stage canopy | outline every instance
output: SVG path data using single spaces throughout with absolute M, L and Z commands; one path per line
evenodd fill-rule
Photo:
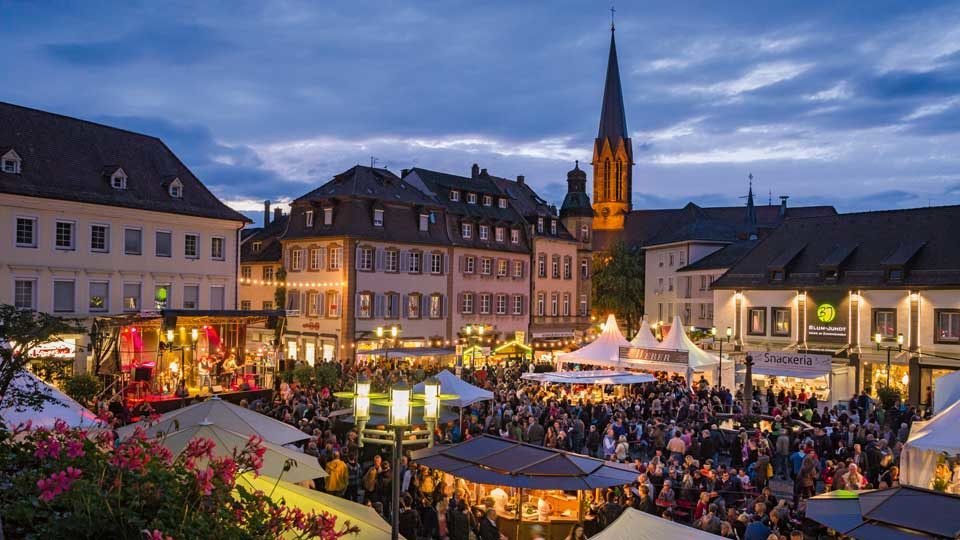
M 586 490 L 629 484 L 636 480 L 637 472 L 634 467 L 596 459 L 559 450 L 531 445 L 487 435 L 482 436 L 454 445 L 446 445 L 414 451 L 411 458 L 416 464 L 445 472 L 472 482 L 489 485 L 529 489 Z
M 571 371 L 540 373 L 524 373 L 520 378 L 549 384 L 619 385 L 626 385 L 653 382 L 657 379 L 648 373 L 621 372 L 610 370 L 595 370 L 591 371 Z
M 933 410 L 934 414 L 938 414 L 954 403 L 960 400 L 960 371 L 954 371 L 954 372 L 934 379 L 934 406 Z
M 600 366 L 610 368 L 620 368 L 619 356 L 621 347 L 630 347 L 631 345 L 623 336 L 619 329 L 615 318 L 613 314 L 609 315 L 601 333 L 594 341 L 577 350 L 567 353 L 557 354 L 558 364 L 582 364 Z
M 161 416 L 158 422 L 144 429 L 147 437 L 155 437 L 162 433 L 171 433 L 206 422 L 228 430 L 248 435 L 257 434 L 266 441 L 281 445 L 308 439 L 309 435 L 285 423 L 237 405 L 232 404 L 215 396 L 202 402 L 169 412 Z M 133 434 L 139 424 L 132 424 L 118 429 L 119 438 L 125 439 Z
M 957 538 L 960 533 L 960 497 L 913 487 L 902 486 L 888 489 L 854 492 L 858 497 L 856 509 L 851 503 L 850 495 L 837 496 L 830 493 L 816 496 L 808 500 L 806 517 L 833 529 L 845 537 L 867 540 L 930 538 Z
M 493 400 L 495 395 L 491 392 L 468 383 L 459 378 L 448 370 L 443 370 L 435 376 L 440 383 L 440 394 L 454 394 L 460 397 L 456 399 L 443 401 L 443 405 L 457 407 L 465 407 L 481 401 Z M 413 393 L 424 393 L 424 383 L 422 382 L 413 387 Z
M 950 455 L 960 454 L 960 430 L 956 429 L 960 422 L 960 402 L 955 402 L 927 422 L 914 422 L 911 427 L 911 431 L 901 453 L 900 476 L 901 484 L 929 489 L 936 470 L 938 454 L 945 452 Z
M 611 524 L 599 533 L 593 536 L 590 540 L 658 540 L 670 538 L 681 538 L 693 540 L 716 540 L 720 537 L 689 526 L 671 521 L 631 508 L 626 508 L 622 514 Z
M 44 391 L 51 399 L 47 400 L 37 409 L 27 407 L 15 408 L 0 399 L 0 417 L 8 428 L 12 429 L 19 425 L 30 421 L 33 428 L 52 428 L 57 420 L 63 420 L 69 427 L 92 428 L 100 425 L 96 415 L 59 390 L 47 384 L 28 371 L 24 370 L 13 378 L 11 388 L 27 392 L 37 389 Z
M 660 343 L 653 334 L 648 322 L 644 319 L 638 332 L 630 342 L 632 346 L 642 348 L 659 348 Z

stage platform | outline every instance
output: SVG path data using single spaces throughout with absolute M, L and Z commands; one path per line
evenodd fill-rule
M 247 400 L 248 403 L 258 399 L 271 400 L 273 389 L 260 389 L 217 392 L 217 393 L 191 391 L 189 397 L 180 397 L 173 395 L 164 395 L 150 394 L 141 399 L 128 399 L 127 404 L 133 411 L 141 403 L 149 404 L 156 413 L 161 414 L 172 411 L 198 401 L 204 400 L 215 395 L 226 401 L 239 405 L 242 400 Z

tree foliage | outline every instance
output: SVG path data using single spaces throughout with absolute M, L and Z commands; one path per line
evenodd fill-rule
M 594 312 L 600 314 L 613 313 L 617 318 L 622 330 L 626 332 L 628 339 L 638 328 L 644 312 L 644 257 L 642 251 L 619 242 L 608 253 L 596 255 L 593 262 L 593 273 L 592 280 Z

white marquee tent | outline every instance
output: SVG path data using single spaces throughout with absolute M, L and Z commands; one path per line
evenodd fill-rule
M 667 538 L 682 538 L 692 540 L 716 540 L 720 537 L 704 531 L 685 525 L 671 521 L 628 507 L 616 520 L 605 529 L 596 535 L 592 536 L 590 540 L 659 540 Z
M 622 366 L 619 357 L 621 347 L 630 347 L 631 343 L 624 338 L 617 324 L 615 317 L 611 314 L 607 319 L 599 336 L 592 342 L 577 350 L 557 355 L 558 367 L 569 363 L 599 366 L 610 368 L 618 368 Z
M 945 452 L 950 455 L 960 454 L 960 432 L 956 428 L 960 423 L 960 402 L 955 402 L 927 422 L 913 422 L 911 432 L 901 452 L 900 465 L 901 475 L 900 480 L 901 484 L 929 489 L 936 470 L 938 453 Z
M 665 338 L 654 346 L 643 348 L 674 351 L 683 351 L 688 353 L 688 363 L 686 369 L 678 370 L 676 365 L 672 366 L 664 363 L 652 363 L 645 361 L 634 360 L 628 361 L 630 366 L 641 369 L 688 371 L 692 373 L 705 372 L 710 373 L 716 383 L 718 369 L 721 365 L 719 357 L 700 348 L 687 335 L 685 329 L 679 316 L 675 316 L 669 332 Z M 734 381 L 734 361 L 722 363 L 724 381 Z
M 660 343 L 653 334 L 648 322 L 644 319 L 639 330 L 630 343 L 633 347 L 644 348 L 660 348 Z
M 465 407 L 481 401 L 493 400 L 494 396 L 492 392 L 478 387 L 464 381 L 448 370 L 443 370 L 435 376 L 440 384 L 440 394 L 455 394 L 459 396 L 457 399 L 443 401 L 443 406 Z M 413 393 L 423 393 L 424 389 L 424 384 L 422 381 L 413 387 Z
M 592 371 L 572 371 L 537 373 L 524 373 L 520 379 L 535 381 L 542 383 L 553 384 L 588 385 L 626 385 L 653 382 L 657 379 L 651 374 L 608 370 L 596 370 Z
M 30 372 L 25 370 L 13 378 L 11 385 L 26 390 L 34 388 L 43 388 L 51 399 L 45 401 L 38 409 L 24 408 L 18 411 L 16 407 L 3 406 L 0 410 L 0 417 L 9 429 L 30 421 L 33 428 L 52 428 L 57 420 L 63 420 L 69 427 L 96 427 L 100 425 L 96 415 L 59 390 L 45 383 Z
M 960 400 L 960 370 L 940 377 L 938 377 L 934 380 L 934 396 L 933 413 L 938 414 L 954 403 Z

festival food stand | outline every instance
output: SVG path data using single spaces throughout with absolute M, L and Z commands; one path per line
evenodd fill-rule
M 753 358 L 752 372 L 754 380 L 754 387 L 763 390 L 773 385 L 775 395 L 782 389 L 788 392 L 792 391 L 798 396 L 802 393 L 815 396 L 820 403 L 830 403 L 834 395 L 849 395 L 853 392 L 847 392 L 841 388 L 836 392 L 832 392 L 834 383 L 842 386 L 844 378 L 834 376 L 834 369 L 831 356 L 788 351 L 751 351 L 746 353 Z M 745 367 L 739 367 L 738 375 L 745 374 Z M 840 370 L 845 370 L 847 366 L 836 366 Z
M 565 385 L 564 395 L 574 399 L 589 398 L 595 401 L 604 400 L 604 391 L 607 386 L 614 386 L 616 392 L 622 392 L 624 388 L 630 385 L 653 382 L 657 379 L 652 375 L 645 373 L 628 372 L 608 370 L 591 370 L 589 371 L 568 371 L 537 373 L 524 373 L 520 379 L 538 382 L 542 385 Z
M 960 432 L 956 429 L 960 422 L 960 402 L 955 402 L 928 421 L 914 421 L 910 433 L 900 455 L 901 484 L 914 486 L 927 489 L 934 488 L 960 495 Z
M 541 525 L 548 540 L 563 540 L 575 523 L 582 523 L 586 513 L 585 495 L 598 489 L 629 484 L 636 480 L 637 470 L 632 467 L 559 450 L 531 445 L 488 435 L 483 435 L 456 445 L 440 446 L 414 451 L 411 457 L 416 464 L 445 473 L 444 485 L 451 493 L 456 492 L 474 507 L 483 510 L 496 509 L 499 531 L 512 540 L 529 540 L 532 525 Z

